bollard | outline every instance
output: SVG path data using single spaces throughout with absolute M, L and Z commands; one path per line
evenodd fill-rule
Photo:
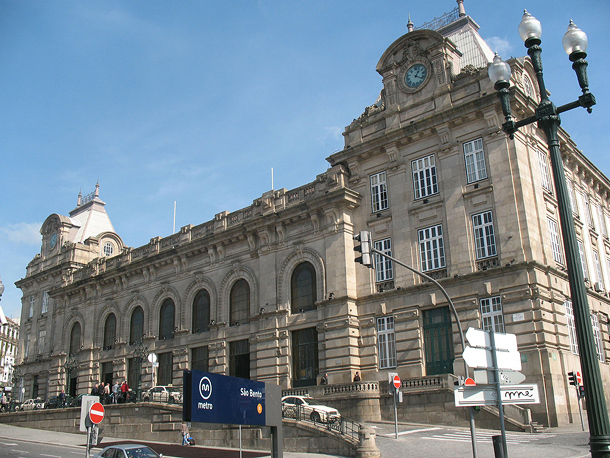
M 359 436 L 359 444 L 356 450 L 356 458 L 380 458 L 380 451 L 376 445 L 375 438 L 375 433 L 374 429 L 368 426 L 360 426 L 358 434 Z
M 494 451 L 494 457 L 497 458 L 505 458 L 502 440 L 502 436 L 500 435 L 494 435 L 496 436 L 492 436 L 492 439 Z

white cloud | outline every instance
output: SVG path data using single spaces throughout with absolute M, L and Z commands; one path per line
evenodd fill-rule
M 508 59 L 512 54 L 512 47 L 509 41 L 505 38 L 495 36 L 491 37 L 485 39 L 486 42 L 494 52 L 496 52 L 504 59 Z
M 18 244 L 35 245 L 40 245 L 41 241 L 40 229 L 43 223 L 15 223 L 0 228 L 0 237 L 5 238 L 9 241 Z

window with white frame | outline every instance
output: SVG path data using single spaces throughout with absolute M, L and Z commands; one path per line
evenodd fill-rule
M 601 231 L 602 236 L 606 237 L 607 239 L 608 235 L 608 232 L 606 223 L 604 215 L 603 208 L 600 206 L 596 205 L 599 223 Z
M 379 368 L 382 369 L 396 367 L 396 349 L 395 342 L 394 319 L 393 315 L 388 317 L 383 317 L 377 318 L 377 330 L 378 344 L 379 364 Z
M 562 264 L 563 262 L 562 250 L 559 236 L 559 232 L 558 225 L 556 221 L 548 217 L 548 224 L 552 250 L 554 260 L 558 263 Z
M 574 186 L 573 182 L 571 180 L 567 180 L 566 179 L 569 198 L 570 203 L 573 214 L 578 215 L 578 209 L 577 204 L 575 199 Z
M 25 357 L 27 358 L 29 356 L 30 338 L 30 334 L 27 334 L 25 339 L 24 356 Z
M 496 296 L 494 297 L 486 298 L 480 300 L 481 315 L 483 330 L 504 333 L 504 325 L 502 305 L 500 296 Z
M 592 213 L 591 208 L 590 199 L 588 194 L 584 193 L 583 195 L 583 199 L 585 210 L 587 221 L 589 225 L 589 226 L 594 227 L 594 222 Z
M 110 242 L 106 242 L 103 247 L 103 255 L 107 257 L 112 256 L 114 249 L 114 247 L 112 243 Z
M 538 162 L 542 187 L 547 191 L 550 192 L 552 191 L 551 183 L 551 179 L 549 171 L 547 156 L 544 152 L 539 149 L 537 149 Z
M 588 272 L 586 257 L 583 244 L 581 240 L 577 240 L 578 247 L 581 263 L 583 273 L 583 277 L 586 279 L 589 277 Z
M 597 348 L 598 358 L 600 362 L 605 363 L 605 355 L 603 345 L 603 340 L 602 340 L 598 317 L 596 314 L 591 314 L 591 320 L 596 348 Z
M 389 208 L 388 201 L 386 173 L 385 171 L 370 176 L 372 211 L 373 213 L 381 211 Z
M 46 340 L 46 330 L 41 330 L 39 331 L 38 340 L 38 354 L 40 354 L 44 353 L 44 351 Z
M 472 215 L 473 224 L 477 260 L 497 255 L 492 212 L 488 211 L 483 213 Z
M 603 290 L 604 287 L 604 283 L 601 266 L 600 260 L 598 252 L 594 251 L 592 251 L 593 255 L 594 264 L 596 272 L 596 282 L 599 282 Z
M 413 183 L 414 185 L 415 199 L 419 199 L 425 197 L 438 193 L 438 189 L 435 159 L 435 155 L 431 155 L 416 160 L 412 162 Z
M 463 145 L 467 176 L 467 182 L 470 183 L 487 178 L 486 166 L 482 138 L 480 138 L 469 142 L 465 142 Z
M 375 253 L 375 260 L 376 282 L 381 282 L 393 279 L 393 265 L 391 260 Z M 391 238 L 384 239 L 374 242 L 374 248 L 379 251 L 389 256 L 392 256 L 391 245 Z
M 28 318 L 32 318 L 34 314 L 34 308 L 35 300 L 34 296 L 30 296 L 29 307 L 28 314 Z
M 42 296 L 42 300 L 41 313 L 44 314 L 48 312 L 49 296 L 48 292 L 46 291 L 44 291 Z
M 429 271 L 439 269 L 445 267 L 445 258 L 442 225 L 436 225 L 418 231 L 418 237 L 421 265 L 421 271 Z
M 571 352 L 576 355 L 580 354 L 576 335 L 576 331 L 573 310 L 572 301 L 568 299 L 564 303 L 565 311 L 565 315 L 568 329 L 568 333 L 570 341 Z

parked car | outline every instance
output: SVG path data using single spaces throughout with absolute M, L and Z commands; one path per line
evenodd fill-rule
M 284 416 L 290 418 L 308 418 L 312 421 L 330 423 L 340 420 L 340 415 L 337 409 L 329 407 L 310 397 L 306 396 L 286 396 L 282 398 L 282 408 Z
M 142 401 L 162 402 L 166 402 L 171 404 L 178 403 L 182 403 L 183 399 L 182 392 L 178 389 L 172 386 L 155 386 L 142 394 Z
M 45 404 L 40 398 L 35 398 L 37 399 L 29 399 L 24 402 L 19 406 L 19 410 L 24 411 L 36 410 L 43 409 Z
M 156 452 L 152 449 L 150 447 L 138 444 L 116 444 L 118 445 L 108 446 L 92 458 L 159 458 L 164 456 Z

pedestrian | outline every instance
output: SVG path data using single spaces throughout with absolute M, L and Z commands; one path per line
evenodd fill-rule
M 121 396 L 122 402 L 127 402 L 127 397 L 128 391 L 129 389 L 126 381 L 123 381 L 123 382 L 120 389 L 121 389 Z
M 186 446 L 190 445 L 188 440 L 190 435 L 189 431 L 188 426 L 185 421 L 182 421 L 181 426 L 182 441 L 182 445 L 186 445 Z
M 3 393 L 0 393 L 0 410 L 2 411 L 6 411 L 7 409 L 7 395 Z
M 321 379 L 320 384 L 321 385 L 327 385 L 328 383 L 328 376 L 326 372 Z
M 104 385 L 104 399 L 105 403 L 109 403 L 110 401 L 110 382 L 109 382 Z
M 100 395 L 99 394 L 99 385 L 96 383 L 93 388 L 91 392 L 91 395 L 96 396 Z
M 66 401 L 66 394 L 64 389 L 62 388 L 61 392 L 59 395 L 59 401 L 60 407 L 65 407 Z
M 356 371 L 355 376 L 354 374 L 353 382 L 357 382 L 361 381 L 361 377 L 359 371 Z
M 115 381 L 115 383 L 112 388 L 112 403 L 116 404 L 118 400 L 118 396 L 120 388 L 118 381 Z

